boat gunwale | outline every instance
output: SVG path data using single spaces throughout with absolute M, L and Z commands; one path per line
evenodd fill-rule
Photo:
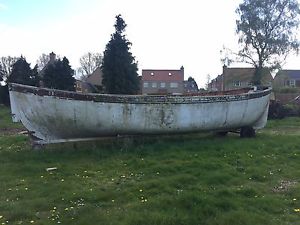
M 105 94 L 85 93 L 81 93 L 70 91 L 52 89 L 37 87 L 13 83 L 9 83 L 9 91 L 14 91 L 24 93 L 29 93 L 40 96 L 48 96 L 55 97 L 61 99 L 71 100 L 88 101 L 108 103 L 116 103 L 139 104 L 187 104 L 203 103 L 222 102 L 226 102 L 246 100 L 263 97 L 269 95 L 272 89 L 271 87 L 266 87 L 256 91 L 252 88 L 245 88 L 222 92 L 209 92 L 204 94 L 180 95 L 127 95 Z

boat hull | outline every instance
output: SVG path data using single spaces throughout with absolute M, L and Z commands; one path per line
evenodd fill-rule
M 258 92 L 251 92 L 237 95 L 217 96 L 138 96 L 104 95 L 90 95 L 76 94 L 71 92 L 57 91 L 46 89 L 35 88 L 22 85 L 12 84 L 10 88 L 11 109 L 14 116 L 14 120 L 20 120 L 23 124 L 31 133 L 31 134 L 42 142 L 49 143 L 60 140 L 90 138 L 119 135 L 175 133 L 209 131 L 227 131 L 249 126 L 255 129 L 260 129 L 264 127 L 267 121 L 268 110 L 270 93 L 270 89 Z

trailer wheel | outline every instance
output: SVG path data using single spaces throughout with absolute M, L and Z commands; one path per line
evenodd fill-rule
M 240 137 L 243 138 L 250 138 L 255 137 L 255 129 L 254 131 L 253 127 L 247 126 L 246 127 L 242 127 L 240 131 Z

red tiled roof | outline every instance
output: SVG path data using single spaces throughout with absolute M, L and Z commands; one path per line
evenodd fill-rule
M 184 71 L 182 70 L 142 70 L 142 80 L 145 81 L 183 81 L 184 79 Z

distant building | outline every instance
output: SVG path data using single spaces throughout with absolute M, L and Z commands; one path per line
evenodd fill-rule
M 141 84 L 142 94 L 180 94 L 184 93 L 184 68 L 183 66 L 178 70 L 156 70 L 150 69 L 142 70 L 142 75 Z
M 255 68 L 228 68 L 227 66 L 223 66 L 223 74 L 219 75 L 209 83 L 208 88 L 210 90 L 215 91 L 219 91 L 235 89 L 252 86 L 252 80 L 255 72 Z M 265 71 L 262 76 L 262 85 L 271 86 L 273 81 L 273 77 L 269 71 Z
M 85 93 L 98 93 L 99 91 L 95 86 L 85 81 L 80 80 L 76 80 L 76 92 Z
M 186 79 L 184 82 L 184 93 L 188 94 L 197 93 L 199 92 L 198 86 L 195 80 L 191 77 L 189 77 L 187 81 Z
M 273 87 L 274 92 L 276 101 L 278 101 L 282 103 L 282 104 L 295 103 L 299 104 L 300 88 L 300 70 L 280 70 L 275 76 L 274 78 Z
M 281 70 L 275 75 L 274 80 L 274 88 L 300 88 L 300 70 Z
M 102 83 L 103 75 L 102 71 L 100 67 L 98 67 L 95 71 L 86 77 L 85 81 L 98 87 L 102 86 Z
M 84 78 L 81 80 L 77 80 L 76 83 L 76 90 L 77 92 L 88 93 L 97 93 L 102 92 L 103 88 L 102 89 L 102 84 L 103 74 L 100 67 L 98 67 L 94 72 L 88 75 Z

